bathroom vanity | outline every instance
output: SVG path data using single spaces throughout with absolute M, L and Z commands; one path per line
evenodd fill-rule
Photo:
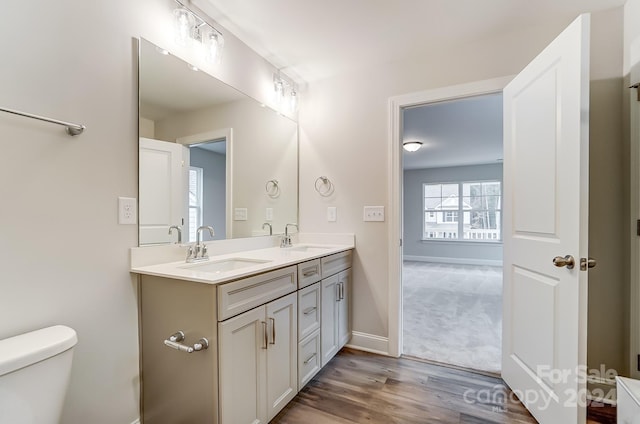
M 176 423 L 199 422 L 229 424 L 268 423 L 350 339 L 350 307 L 352 244 L 337 245 L 303 244 L 283 249 L 276 247 L 212 256 L 210 260 L 188 265 L 184 261 L 132 267 L 131 271 L 140 275 L 140 316 L 142 395 L 143 423 Z M 185 336 L 175 337 L 180 330 Z

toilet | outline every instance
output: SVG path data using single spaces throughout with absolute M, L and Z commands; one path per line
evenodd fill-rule
M 73 348 L 77 342 L 77 336 L 74 330 L 65 326 L 58 325 L 0 340 L 0 424 L 59 424 L 60 417 L 69 380 L 72 362 Z

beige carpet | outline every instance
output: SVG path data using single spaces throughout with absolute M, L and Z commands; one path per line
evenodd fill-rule
M 430 360 L 488 372 L 499 372 L 501 367 L 502 287 L 502 268 L 489 266 L 456 265 L 409 261 L 405 261 L 403 267 L 403 327 L 404 354 Z

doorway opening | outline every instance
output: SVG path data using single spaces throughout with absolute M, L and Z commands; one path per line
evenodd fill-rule
M 411 151 L 404 148 L 402 162 L 402 226 L 403 230 L 402 263 L 402 354 L 409 356 L 495 374 L 501 372 L 502 305 L 502 92 L 496 92 L 441 101 L 429 102 L 401 108 L 402 131 L 400 139 L 403 143 L 417 142 L 419 148 Z

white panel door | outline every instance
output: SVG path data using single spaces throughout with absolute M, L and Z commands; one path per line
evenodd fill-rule
M 504 90 L 504 198 L 505 206 L 504 229 L 503 354 L 502 377 L 541 424 L 585 423 L 585 408 L 583 402 L 586 386 L 579 372 L 586 362 L 587 272 L 580 271 L 580 258 L 588 258 L 588 175 L 589 57 L 589 15 L 583 15 L 574 22 L 518 75 Z M 574 258 L 575 268 L 554 266 L 553 257 L 564 258 L 567 254 Z
M 173 225 L 182 225 L 183 215 L 186 205 L 186 183 L 185 172 L 188 168 L 188 148 L 178 144 L 144 138 L 140 138 L 139 151 L 139 245 L 170 243 L 177 240 L 175 234 L 169 237 L 168 228 Z M 186 159 L 186 169 L 183 164 Z
M 267 307 L 261 306 L 219 323 L 219 338 L 220 422 L 238 424 L 264 424 L 268 423 L 266 401 L 267 383 L 266 378 L 267 336 L 265 316 Z
M 297 370 L 297 293 L 295 292 L 284 297 L 267 304 L 266 309 L 269 332 L 269 342 L 267 352 L 267 414 L 270 421 L 297 394 L 298 381 Z

